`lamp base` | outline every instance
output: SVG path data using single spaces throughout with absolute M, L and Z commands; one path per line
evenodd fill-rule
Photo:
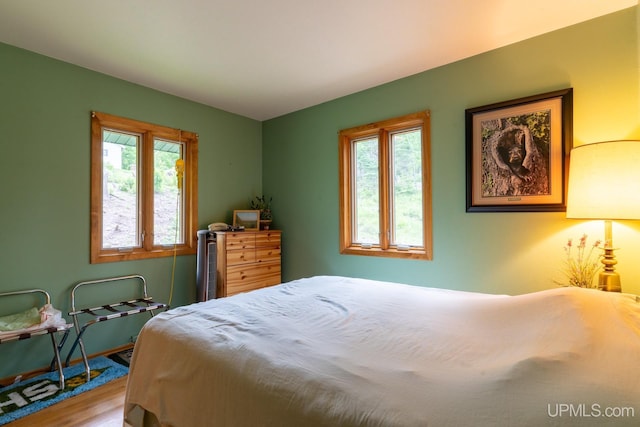
M 610 272 L 604 271 L 599 274 L 599 281 L 598 288 L 604 291 L 615 292 L 621 292 L 621 285 L 620 278 L 619 274 L 615 272 Z

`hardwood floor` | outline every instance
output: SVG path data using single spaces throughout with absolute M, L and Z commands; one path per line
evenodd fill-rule
M 125 376 L 91 390 L 70 398 L 23 418 L 6 425 L 10 427 L 47 427 L 54 426 L 77 427 L 121 427 L 123 423 L 123 415 L 125 392 L 127 377 Z

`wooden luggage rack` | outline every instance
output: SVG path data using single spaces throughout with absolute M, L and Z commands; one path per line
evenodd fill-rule
M 55 326 L 21 332 L 0 338 L 0 344 L 13 341 L 29 339 L 33 337 L 49 334 L 53 349 L 54 357 L 51 363 L 51 372 L 55 369 L 56 364 L 59 375 L 59 386 L 62 391 L 65 386 L 65 379 L 61 362 L 60 354 L 60 350 L 63 346 L 65 337 L 72 325 L 66 324 L 62 326 Z M 39 294 L 44 297 L 45 304 L 51 304 L 51 299 L 49 293 L 41 289 L 31 289 L 29 290 L 17 291 L 0 293 L 0 297 L 4 297 L 29 294 Z M 65 331 L 65 335 L 59 345 L 55 337 L 55 333 Z
M 87 357 L 82 338 L 87 328 L 94 324 L 118 318 L 148 312 L 152 318 L 154 310 L 169 308 L 167 304 L 153 301 L 152 297 L 148 295 L 146 281 L 142 275 L 129 275 L 82 282 L 75 285 L 71 293 L 71 312 L 68 314 L 73 317 L 73 322 L 76 332 L 76 338 L 68 354 L 65 362 L 65 366 L 69 366 L 70 359 L 76 347 L 79 345 L 81 352 L 86 374 L 87 381 L 90 381 L 90 370 Z M 96 307 L 86 308 L 78 308 L 76 302 L 78 290 L 84 287 L 126 280 L 132 280 L 140 286 L 138 290 L 140 297 L 131 300 L 101 305 Z M 79 318 L 87 319 L 81 326 Z

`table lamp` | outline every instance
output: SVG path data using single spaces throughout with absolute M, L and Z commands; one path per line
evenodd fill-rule
M 600 273 L 598 288 L 607 291 L 621 292 L 620 276 L 615 270 L 616 261 L 612 239 L 612 220 L 640 219 L 640 141 L 620 140 L 581 145 L 571 150 L 566 217 L 578 219 L 603 219 L 605 224 L 603 267 Z

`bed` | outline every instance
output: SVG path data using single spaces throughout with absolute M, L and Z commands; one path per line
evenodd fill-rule
M 157 315 L 144 326 L 135 345 L 125 399 L 125 425 L 138 426 L 405 426 L 453 426 L 640 425 L 640 303 L 637 296 L 578 288 L 557 288 L 517 296 L 495 295 L 430 288 L 344 277 L 316 276 L 226 298 L 179 307 Z

